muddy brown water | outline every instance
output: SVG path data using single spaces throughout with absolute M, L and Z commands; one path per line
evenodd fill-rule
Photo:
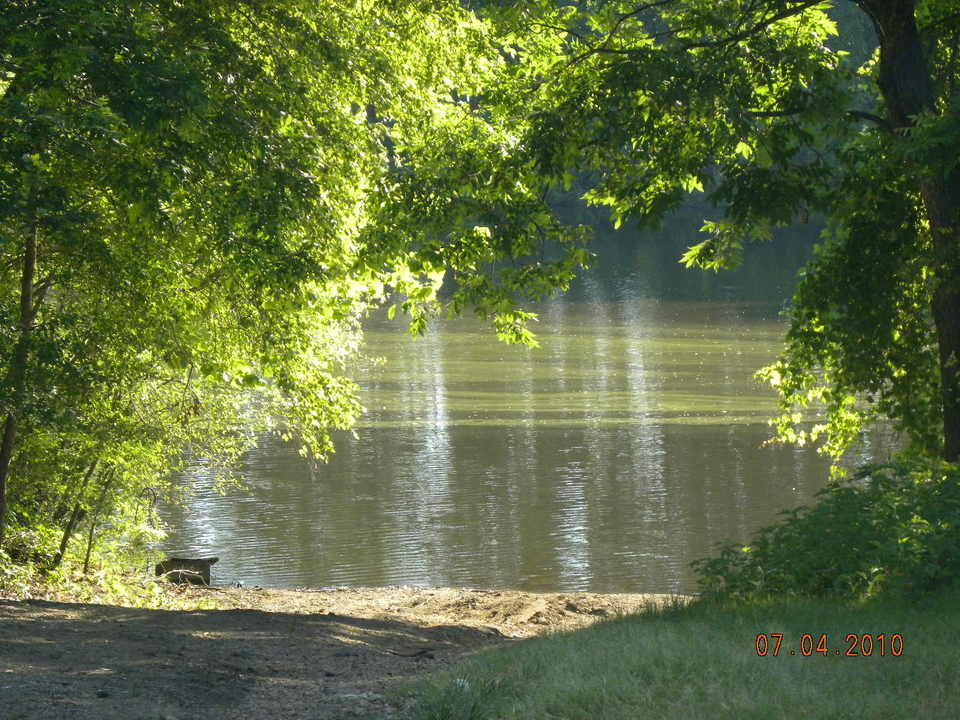
M 681 269 L 675 260 L 683 243 L 640 238 L 631 245 L 609 240 L 597 264 L 568 295 L 539 306 L 539 350 L 499 344 L 485 325 L 470 318 L 439 322 L 425 338 L 409 339 L 402 322 L 376 318 L 367 325 L 368 354 L 385 358 L 384 365 L 367 364 L 358 371 L 366 413 L 354 437 L 340 437 L 336 456 L 315 471 L 292 447 L 266 439 L 245 460 L 242 472 L 248 489 L 219 495 L 201 464 L 183 479 L 198 492 L 190 507 L 163 510 L 172 532 L 164 547 L 173 555 L 220 556 L 213 582 L 280 587 L 378 586 L 401 585 L 508 588 L 532 591 L 692 592 L 697 581 L 688 563 L 710 553 L 719 541 L 747 539 L 751 531 L 774 520 L 781 510 L 809 501 L 826 480 L 828 463 L 811 448 L 764 447 L 777 397 L 752 379 L 754 371 L 775 359 L 786 327 L 781 316 L 810 243 L 754 250 L 740 273 L 716 276 Z M 854 460 L 885 457 L 889 446 L 877 433 L 866 437 Z

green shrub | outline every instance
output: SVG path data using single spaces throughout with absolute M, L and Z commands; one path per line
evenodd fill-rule
M 12 597 L 17 598 L 25 596 L 28 592 L 30 583 L 34 575 L 34 568 L 32 564 L 16 562 L 4 549 L 0 548 L 0 597 Z
M 754 598 L 772 595 L 838 595 L 859 598 L 870 597 L 886 591 L 921 593 L 956 583 L 960 575 L 960 470 L 955 466 L 914 461 L 864 467 L 847 480 L 834 483 L 818 493 L 818 502 L 785 512 L 782 520 L 757 532 L 749 545 L 725 545 L 715 557 L 694 562 L 705 596 L 720 598 Z

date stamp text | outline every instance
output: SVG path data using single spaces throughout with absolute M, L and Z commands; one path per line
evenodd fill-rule
M 782 654 L 797 655 L 808 657 L 816 655 L 825 656 L 861 657 L 880 656 L 901 657 L 904 652 L 904 641 L 901 633 L 887 634 L 849 633 L 844 636 L 843 648 L 831 645 L 827 633 L 814 634 L 806 633 L 800 635 L 798 647 L 784 647 L 784 633 L 758 633 L 756 637 L 755 645 L 756 653 L 759 657 L 778 656 Z

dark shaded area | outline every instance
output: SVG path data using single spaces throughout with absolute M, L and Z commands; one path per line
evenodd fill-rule
M 569 301 L 592 299 L 618 301 L 639 299 L 783 303 L 791 297 L 801 268 L 811 259 L 824 227 L 822 218 L 814 217 L 807 222 L 775 230 L 773 241 L 747 244 L 744 249 L 744 260 L 738 268 L 719 272 L 684 267 L 679 260 L 684 252 L 707 237 L 700 230 L 705 220 L 720 220 L 723 213 L 705 201 L 702 196 L 691 196 L 684 204 L 665 219 L 660 230 L 641 229 L 628 222 L 617 230 L 610 224 L 605 209 L 586 206 L 572 193 L 555 201 L 555 209 L 566 223 L 591 225 L 593 233 L 590 249 L 596 254 L 595 263 L 574 282 L 564 298 Z
M 169 558 L 155 565 L 155 575 L 161 577 L 178 584 L 186 584 L 211 585 L 211 565 L 219 561 L 218 557 L 202 559 Z
M 0 715 L 6 720 L 61 718 L 239 718 L 262 717 L 305 718 L 375 718 L 390 713 L 382 692 L 395 681 L 424 669 L 424 662 L 434 667 L 458 658 L 469 648 L 503 640 L 499 633 L 461 627 L 424 627 L 402 622 L 363 619 L 326 614 L 304 614 L 247 610 L 165 611 L 33 601 L 0 601 Z

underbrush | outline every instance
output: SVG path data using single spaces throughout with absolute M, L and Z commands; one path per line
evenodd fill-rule
M 212 609 L 219 607 L 218 599 L 207 589 L 189 585 L 176 585 L 156 579 L 144 573 L 126 572 L 113 569 L 101 569 L 85 574 L 80 569 L 69 564 L 55 573 L 44 575 L 31 574 L 25 566 L 8 564 L 0 555 L 0 599 L 29 600 L 110 605 L 154 609 L 183 610 Z
M 849 480 L 833 484 L 819 492 L 816 504 L 787 511 L 780 521 L 757 532 L 748 545 L 733 544 L 723 547 L 717 556 L 695 563 L 705 596 L 724 598 L 782 597 L 788 595 L 870 598 L 886 593 L 916 596 L 955 585 L 960 579 L 960 471 L 955 466 L 929 463 L 900 463 L 864 467 Z
M 149 555 L 141 550 L 120 552 L 114 548 L 94 554 L 92 560 L 70 551 L 55 568 L 49 568 L 44 544 L 31 537 L 27 538 L 14 536 L 9 545 L 17 554 L 13 559 L 7 550 L 0 549 L 0 598 L 19 600 L 40 600 L 126 606 L 156 609 L 208 609 L 216 607 L 216 599 L 203 590 L 184 585 L 176 585 L 156 579 L 148 570 L 152 565 Z

